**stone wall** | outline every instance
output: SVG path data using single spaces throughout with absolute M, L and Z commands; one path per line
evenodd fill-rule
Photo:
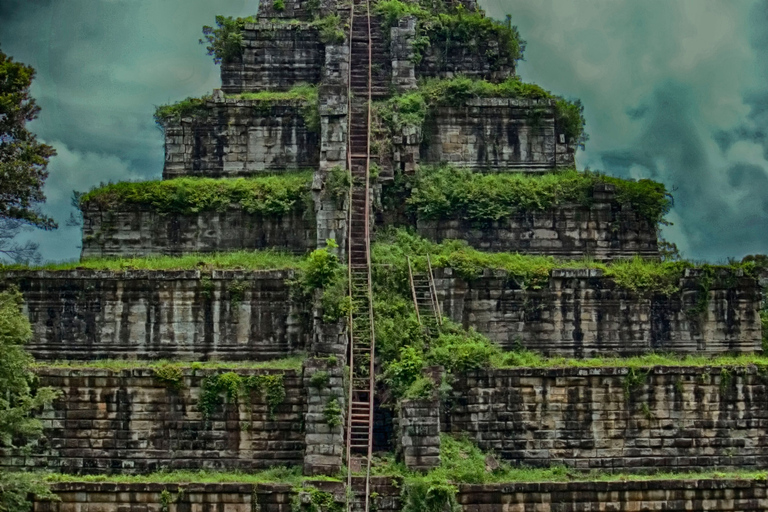
M 553 100 L 540 100 L 484 98 L 470 100 L 463 107 L 438 107 L 432 111 L 424 128 L 426 141 L 422 145 L 420 159 L 422 164 L 452 164 L 458 166 L 494 171 L 514 170 L 537 171 L 547 171 L 557 167 L 575 166 L 575 149 L 562 133 L 555 121 Z
M 419 78 L 429 77 L 448 78 L 460 75 L 481 79 L 499 81 L 515 75 L 515 61 L 499 57 L 499 42 L 490 38 L 474 39 L 472 42 L 440 41 L 432 40 L 428 46 L 422 50 L 422 58 L 416 66 L 416 73 Z M 464 4 L 466 2 L 455 2 Z
M 466 434 L 481 447 L 517 464 L 539 466 L 563 464 L 581 469 L 622 470 L 694 471 L 715 468 L 763 469 L 768 463 L 768 426 L 765 421 L 768 402 L 765 372 L 757 368 L 685 367 L 655 367 L 651 370 L 620 368 L 601 368 L 509 369 L 472 372 L 455 380 L 451 401 L 442 424 L 445 431 Z
M 305 205 L 286 215 L 278 217 L 265 217 L 249 213 L 238 207 L 222 211 L 204 211 L 194 214 L 162 213 L 148 206 L 134 205 L 121 205 L 111 210 L 104 210 L 95 205 L 83 207 L 83 237 L 81 257 L 143 256 L 153 254 L 180 255 L 194 253 L 204 253 L 267 249 L 274 249 L 303 254 L 316 248 L 316 224 L 314 210 Z
M 165 140 L 165 164 L 163 174 L 164 179 L 183 176 L 232 177 L 313 168 L 318 165 L 319 151 L 318 134 L 308 129 L 302 111 L 306 104 L 299 100 L 272 102 L 257 100 L 230 99 L 219 96 L 206 102 L 204 112 L 178 121 L 168 121 L 164 124 Z
M 304 364 L 304 385 L 307 395 L 307 407 L 305 417 L 306 443 L 303 470 L 303 475 L 337 475 L 343 467 L 345 454 L 344 429 L 346 422 L 347 406 L 346 397 L 347 393 L 344 381 L 344 362 L 338 358 L 308 358 Z M 333 418 L 334 405 L 338 411 L 338 415 L 329 424 L 329 418 Z
M 254 390 L 234 404 L 222 393 L 209 418 L 205 418 L 200 408 L 201 385 L 206 376 L 232 370 L 184 370 L 183 383 L 178 386 L 159 380 L 152 369 L 139 369 L 116 371 L 94 369 L 42 368 L 36 369 L 41 385 L 60 389 L 63 395 L 41 414 L 46 439 L 29 455 L 3 453 L 2 465 L 6 468 L 46 468 L 67 473 L 90 474 L 113 473 L 143 473 L 167 469 L 252 470 L 278 466 L 293 466 L 302 464 L 304 445 L 303 416 L 305 401 L 301 377 L 296 371 L 252 370 L 234 370 L 242 376 L 282 373 L 286 397 L 271 413 L 264 395 Z
M 457 498 L 464 511 L 507 512 L 514 510 L 535 510 L 541 512 L 560 512 L 566 510 L 664 510 L 676 512 L 758 512 L 768 508 L 767 485 L 763 480 L 704 479 L 700 480 L 664 480 L 597 482 L 541 482 L 477 485 L 460 485 Z M 34 512 L 70 512 L 86 504 L 102 512 L 163 512 L 160 495 L 166 489 L 173 499 L 167 512 L 291 512 L 292 487 L 284 484 L 123 484 L 101 483 L 57 483 L 53 488 L 61 502 L 36 502 Z M 373 489 L 377 494 L 374 500 L 377 510 L 384 512 L 400 510 L 399 488 L 374 476 Z
M 344 355 L 343 333 L 336 324 L 322 327 L 322 313 L 310 305 L 291 302 L 288 281 L 294 277 L 293 271 L 137 271 L 72 271 L 5 272 L 5 280 L 20 284 L 35 335 L 27 348 L 40 360 L 112 358 L 202 360 L 260 360 L 282 357 L 310 348 L 319 355 Z M 467 282 L 450 269 L 435 269 L 436 285 L 443 312 L 454 320 L 479 331 L 509 350 L 521 345 L 541 353 L 581 357 L 612 354 L 629 355 L 657 351 L 703 354 L 759 351 L 761 344 L 760 304 L 762 292 L 754 279 L 743 277 L 717 280 L 707 293 L 708 300 L 701 300 L 698 271 L 690 270 L 680 284 L 681 291 L 669 297 L 624 290 L 596 270 L 555 270 L 548 287 L 526 290 L 503 272 L 486 270 L 482 276 Z
M 288 356 L 304 349 L 311 334 L 311 321 L 308 314 L 290 300 L 290 291 L 286 281 L 294 277 L 293 271 L 214 271 L 209 274 L 199 271 L 127 271 L 123 272 L 76 270 L 56 272 L 38 271 L 5 273 L 5 279 L 18 284 L 24 296 L 26 311 L 32 324 L 34 335 L 26 348 L 39 360 L 123 358 L 127 359 L 218 360 L 262 360 Z
M 734 352 L 752 353 L 761 349 L 761 328 L 759 316 L 761 291 L 755 279 L 736 276 L 721 276 L 710 288 L 703 300 L 700 285 L 701 271 L 689 270 L 679 284 L 680 291 L 669 296 L 629 291 L 618 287 L 612 279 L 604 277 L 599 270 L 555 270 L 545 288 L 525 290 L 504 272 L 487 270 L 477 279 L 466 281 L 450 269 L 435 269 L 435 276 L 438 295 L 444 314 L 467 327 L 473 327 L 508 350 L 520 345 L 543 354 L 585 357 L 613 354 L 628 355 L 659 351 L 701 355 Z
M 247 24 L 243 32 L 243 53 L 241 57 L 221 64 L 222 90 L 227 93 L 259 92 L 269 90 L 287 90 L 300 83 L 316 84 L 320 81 L 324 59 L 325 47 L 320 41 L 317 29 L 305 23 L 296 24 L 274 23 L 264 20 L 257 24 Z M 304 10 L 297 1 L 287 0 L 285 4 L 288 9 Z M 260 8 L 267 3 L 262 1 Z
M 467 241 L 471 246 L 484 251 L 499 252 L 515 252 L 550 255 L 563 258 L 577 258 L 588 256 L 601 261 L 637 256 L 658 257 L 657 229 L 654 223 L 648 221 L 628 206 L 622 206 L 616 200 L 614 187 L 610 185 L 597 185 L 593 191 L 593 203 L 589 206 L 574 204 L 561 205 L 546 211 L 517 213 L 501 221 L 481 223 L 464 220 L 417 220 L 417 230 L 420 235 L 438 242 L 448 239 L 459 239 Z

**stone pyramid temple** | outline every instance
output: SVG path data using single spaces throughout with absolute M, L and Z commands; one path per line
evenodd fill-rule
M 762 353 L 767 273 L 754 262 L 699 266 L 673 257 L 658 233 L 672 200 L 662 184 L 576 170 L 575 151 L 587 141 L 581 104 L 522 81 L 515 71 L 526 45 L 511 22 L 493 20 L 472 0 L 263 0 L 252 19 L 218 17 L 202 39 L 221 70 L 221 89 L 156 109 L 166 141 L 162 181 L 107 184 L 82 195 L 82 261 L 73 264 L 3 271 L 3 281 L 20 287 L 35 335 L 27 347 L 36 359 L 39 384 L 61 390 L 58 400 L 41 412 L 45 436 L 31 452 L 7 449 L 0 462 L 5 470 L 52 472 L 58 501 L 36 500 L 34 510 L 68 512 L 499 511 L 677 510 L 768 511 L 768 362 Z

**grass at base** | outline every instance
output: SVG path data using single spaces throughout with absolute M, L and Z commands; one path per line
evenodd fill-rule
M 494 368 L 602 368 L 606 367 L 643 368 L 658 366 L 696 367 L 723 366 L 745 367 L 751 365 L 762 367 L 768 367 L 768 356 L 760 354 L 726 355 L 706 356 L 665 354 L 655 353 L 631 357 L 605 357 L 580 359 L 561 357 L 546 357 L 527 350 L 509 352 L 503 352 L 492 361 Z
M 124 271 L 123 270 L 208 270 L 216 269 L 227 270 L 241 269 L 246 270 L 267 270 L 298 269 L 304 266 L 306 258 L 289 253 L 270 250 L 261 251 L 241 251 L 222 253 L 201 253 L 178 256 L 154 255 L 139 257 L 93 258 L 78 261 L 46 264 L 39 266 L 13 265 L 0 265 L 0 270 L 47 270 L 56 271 L 82 269 Z
M 296 485 L 308 480 L 344 481 L 344 476 L 332 477 L 313 476 L 307 477 L 301 475 L 301 468 L 287 468 L 280 467 L 254 473 L 241 472 L 181 471 L 158 472 L 144 475 L 75 475 L 52 473 L 45 473 L 41 475 L 48 483 L 116 483 L 133 484 L 152 483 L 175 484 L 202 483 L 278 483 Z M 572 482 L 595 481 L 599 482 L 715 479 L 726 480 L 733 479 L 762 481 L 768 479 L 768 472 L 739 470 L 733 471 L 720 471 L 684 472 L 676 473 L 662 472 L 651 474 L 636 474 L 591 472 L 581 473 L 573 471 L 563 466 L 549 468 L 517 468 L 505 471 L 503 475 L 483 483 Z M 376 476 L 403 476 L 399 473 L 390 474 L 375 471 Z
M 175 362 L 164 360 L 152 361 L 130 360 L 118 360 L 68 361 L 38 362 L 33 365 L 34 368 L 57 368 L 80 369 L 102 369 L 116 371 L 139 369 L 152 369 L 160 367 L 173 366 L 182 369 L 213 370 L 234 370 L 241 369 L 245 370 L 260 369 L 289 370 L 300 370 L 305 357 L 303 355 L 286 358 L 257 362 L 234 362 L 218 361 L 196 362 Z

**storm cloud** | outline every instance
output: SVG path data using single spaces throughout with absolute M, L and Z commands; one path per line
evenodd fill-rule
M 661 180 L 674 192 L 675 205 L 664 237 L 678 244 L 688 258 L 716 260 L 768 251 L 768 1 L 758 0 L 480 0 L 489 13 L 498 19 L 509 13 L 527 41 L 526 59 L 518 69 L 523 79 L 584 102 L 590 140 L 578 156 L 578 165 L 620 176 Z M 219 85 L 217 68 L 198 43 L 202 24 L 211 24 L 216 14 L 247 15 L 256 12 L 257 2 L 242 0 L 77 0 L 0 0 L 0 44 L 5 52 L 39 69 L 33 92 L 44 111 L 31 127 L 60 153 L 51 162 L 46 211 L 55 216 L 63 227 L 52 233 L 33 232 L 29 235 L 41 243 L 44 257 L 51 259 L 75 258 L 79 254 L 79 229 L 66 227 L 72 189 L 84 190 L 105 181 L 159 178 L 163 162 L 161 134 L 152 121 L 154 106 L 210 91 Z

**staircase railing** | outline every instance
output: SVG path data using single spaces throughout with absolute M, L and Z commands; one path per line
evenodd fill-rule
M 370 151 L 372 92 L 372 52 L 370 6 L 368 0 L 354 0 L 350 12 L 349 34 L 350 54 L 348 85 L 348 114 L 347 163 L 351 178 L 349 197 L 348 234 L 348 264 L 349 294 L 351 305 L 348 321 L 350 378 L 346 438 L 346 451 L 348 472 L 347 485 L 351 494 L 353 487 L 353 474 L 365 465 L 364 511 L 369 512 L 370 490 L 370 478 L 373 442 L 374 386 L 374 366 L 375 340 L 370 248 L 370 173 L 371 155 Z M 355 80 L 354 73 L 362 63 L 355 62 L 355 48 L 356 12 L 361 6 L 365 8 L 363 25 L 367 40 L 367 83 L 364 87 Z M 364 114 L 359 113 L 361 93 L 366 96 L 363 105 Z M 355 116 L 366 115 L 364 129 Z M 348 500 L 348 510 L 352 510 L 355 504 Z

